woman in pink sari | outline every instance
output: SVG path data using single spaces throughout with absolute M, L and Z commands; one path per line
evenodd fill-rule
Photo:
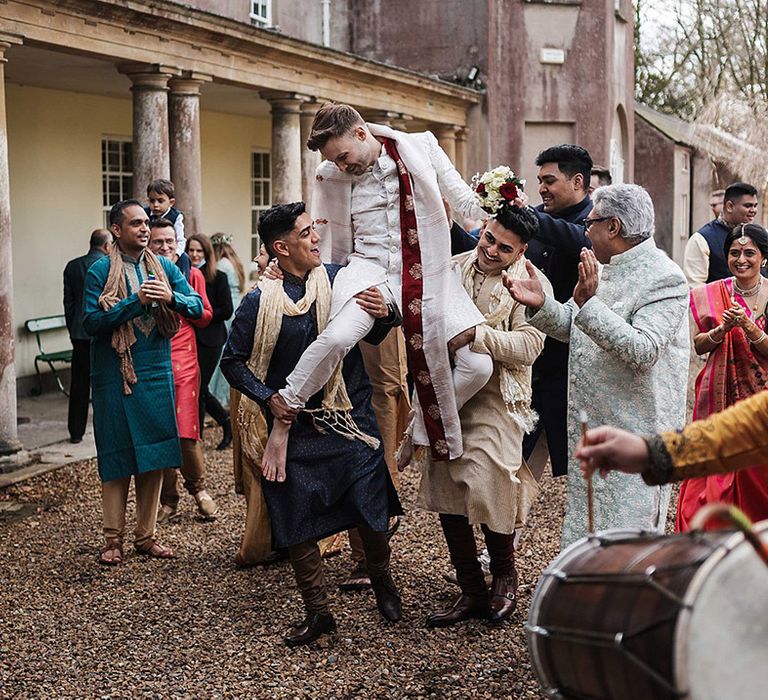
M 724 246 L 729 269 L 733 276 L 691 290 L 691 312 L 698 331 L 694 338 L 694 348 L 699 355 L 708 354 L 707 362 L 696 380 L 696 401 L 693 416 L 694 420 L 705 418 L 768 387 L 768 336 L 765 331 L 768 299 L 768 281 L 760 274 L 768 259 L 768 232 L 760 226 L 748 224 L 738 227 L 727 237 Z M 706 503 L 721 501 L 738 506 L 754 521 L 768 519 L 768 465 L 756 465 L 741 472 L 690 479 L 683 483 L 680 491 L 676 521 L 676 531 L 686 531 L 695 512 Z

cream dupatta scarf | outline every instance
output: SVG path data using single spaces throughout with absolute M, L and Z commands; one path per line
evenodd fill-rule
M 508 414 L 527 434 L 533 430 L 539 418 L 536 412 L 531 408 L 532 388 L 527 367 L 500 363 L 500 384 L 501 392 Z M 505 331 L 510 330 L 509 324 L 515 301 L 503 285 L 501 276 L 491 292 L 489 310 L 485 315 L 486 324 L 493 329 Z M 470 298 L 474 298 L 473 282 L 478 255 L 476 247 L 462 263 L 460 267 L 462 283 Z M 523 255 L 505 271 L 513 279 L 526 279 L 528 276 L 525 265 L 525 259 Z
M 329 318 L 332 295 L 330 280 L 325 266 L 321 265 L 310 271 L 307 279 L 304 296 L 295 303 L 285 292 L 282 279 L 269 280 L 263 277 L 258 286 L 261 293 L 252 352 L 247 366 L 260 381 L 264 382 L 281 327 L 284 315 L 292 317 L 307 314 L 315 303 L 318 335 L 325 329 Z M 358 439 L 376 450 L 381 441 L 362 432 L 355 423 L 351 415 L 352 406 L 342 374 L 342 362 L 334 370 L 324 389 L 324 396 L 320 409 L 303 409 L 312 415 L 314 426 L 320 433 L 328 429 L 350 440 Z M 257 429 L 261 407 L 244 394 L 238 406 L 238 421 L 241 432 L 241 443 L 245 452 L 253 461 L 260 463 L 265 445 L 263 431 Z

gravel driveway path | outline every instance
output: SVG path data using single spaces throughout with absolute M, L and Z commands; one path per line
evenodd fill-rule
M 457 591 L 441 579 L 449 561 L 436 516 L 414 508 L 416 477 L 407 473 L 402 495 L 408 514 L 394 540 L 393 568 L 404 597 L 404 622 L 388 627 L 378 616 L 371 593 L 341 594 L 334 587 L 350 567 L 346 553 L 326 561 L 327 580 L 334 589 L 332 604 L 340 632 L 314 646 L 290 651 L 280 641 L 288 624 L 304 617 L 288 563 L 239 571 L 233 564 L 244 517 L 244 500 L 232 491 L 231 452 L 217 453 L 209 448 L 218 441 L 217 431 L 208 431 L 209 490 L 220 503 L 219 518 L 210 524 L 196 519 L 192 497 L 182 497 L 180 520 L 159 530 L 159 540 L 176 548 L 181 557 L 172 562 L 148 561 L 127 547 L 124 565 L 112 569 L 96 565 L 95 559 L 100 543 L 100 492 L 94 461 L 74 464 L 0 492 L 0 499 L 39 504 L 39 511 L 28 518 L 0 522 L 0 697 L 270 698 L 541 698 L 527 658 L 523 626 L 533 586 L 542 570 L 557 552 L 565 483 L 547 478 L 520 545 L 518 565 L 522 585 L 516 616 L 499 628 L 474 620 L 450 629 L 426 630 L 425 615 L 448 602 Z

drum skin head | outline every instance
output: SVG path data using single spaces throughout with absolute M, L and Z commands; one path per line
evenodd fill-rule
M 660 538 L 657 534 L 623 530 L 608 530 L 578 541 L 562 552 L 545 571 L 533 595 L 526 628 L 531 665 L 547 697 L 561 699 L 594 697 L 603 700 L 650 700 L 673 697 L 683 700 L 757 700 L 768 695 L 768 625 L 765 620 L 768 609 L 768 569 L 741 533 L 728 532 L 680 535 Z M 602 627 L 594 622 L 619 609 L 603 596 L 599 606 L 589 609 L 573 623 L 573 616 L 563 616 L 562 595 L 568 600 L 575 600 L 574 594 L 563 586 L 581 585 L 572 579 L 566 584 L 566 577 L 608 571 L 608 579 L 597 583 L 609 592 L 617 583 L 609 579 L 617 559 L 595 559 L 593 555 L 606 543 L 637 539 L 639 556 L 632 561 L 643 562 L 649 558 L 662 561 L 663 548 L 655 550 L 643 542 L 644 536 L 657 543 L 666 540 L 673 554 L 678 546 L 681 563 L 677 571 L 690 574 L 674 579 L 662 575 L 663 568 L 657 569 L 655 579 L 669 584 L 668 593 L 676 596 L 677 616 L 667 628 L 668 636 L 643 657 L 651 666 L 658 667 L 659 658 L 668 659 L 668 689 L 653 697 L 641 691 L 637 685 L 622 683 L 623 692 L 587 694 L 586 686 L 595 684 L 595 674 L 601 669 L 632 668 L 627 658 L 619 662 L 597 657 L 589 675 L 573 659 L 573 642 L 585 643 L 584 633 L 594 633 Z M 557 654 L 552 656 L 552 639 L 564 629 L 573 636 L 564 649 L 561 635 Z M 761 540 L 768 545 L 768 520 L 754 527 Z M 558 678 L 569 678 L 573 690 L 558 687 Z M 647 623 L 663 621 L 650 613 Z M 626 603 L 629 599 L 624 595 L 612 600 Z M 561 607 L 559 612 L 551 604 L 556 598 Z M 618 563 L 629 561 L 623 553 Z
M 685 603 L 693 607 L 682 611 L 678 620 L 675 642 L 675 662 L 678 689 L 689 689 L 690 700 L 755 700 L 768 691 L 768 569 L 741 534 L 736 534 L 724 544 L 725 551 L 723 557 L 715 556 L 698 571 L 685 596 Z M 756 527 L 763 542 L 768 544 L 768 520 Z

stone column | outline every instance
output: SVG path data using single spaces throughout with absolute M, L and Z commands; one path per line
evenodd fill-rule
M 132 80 L 133 103 L 133 193 L 135 198 L 145 202 L 147 185 L 153 180 L 159 178 L 170 179 L 169 131 L 168 122 L 168 80 L 180 72 L 176 69 L 156 64 L 122 64 L 117 69 Z
M 409 131 L 409 125 L 412 121 L 413 117 L 409 115 L 404 114 L 400 113 L 391 122 L 391 128 L 396 130 L 405 132 Z
M 435 130 L 435 134 L 441 147 L 455 165 L 456 163 L 456 134 L 460 127 L 452 125 L 438 125 Z
M 211 77 L 184 71 L 181 77 L 175 77 L 170 80 L 170 102 L 169 106 L 170 134 L 169 138 L 170 154 L 170 179 L 174 182 L 176 194 L 176 205 L 184 214 L 185 233 L 189 234 L 202 232 L 202 197 L 200 131 L 200 88 L 203 83 L 209 81 Z
M 456 159 L 455 164 L 457 169 L 465 180 L 469 180 L 469 175 L 467 172 L 467 167 L 466 148 L 468 132 L 468 128 L 461 128 L 456 135 L 456 148 L 455 146 Z
M 313 184 L 315 180 L 316 170 L 323 158 L 318 151 L 312 151 L 305 146 L 310 133 L 313 120 L 320 106 L 317 102 L 301 104 L 301 110 L 300 121 L 301 125 L 300 134 L 300 141 L 302 168 L 302 200 L 306 203 L 308 208 L 311 207 L 311 200 Z
M 272 199 L 275 204 L 301 201 L 303 194 L 301 124 L 301 106 L 308 98 L 295 94 L 264 92 L 261 96 L 270 103 L 272 118 Z
M 407 131 L 408 124 L 412 117 L 401 113 L 390 111 L 375 111 L 367 113 L 366 121 L 387 126 L 395 130 L 402 131 Z
M 20 39 L 0 34 L 0 472 L 6 466 L 15 465 L 23 461 L 22 446 L 18 439 L 17 426 L 14 302 L 9 177 L 4 65 L 7 61 L 5 51 L 12 45 L 21 43 Z
M 366 112 L 363 116 L 367 122 L 388 126 L 391 128 L 397 128 L 392 124 L 400 117 L 399 113 L 391 111 L 385 111 L 374 111 Z

